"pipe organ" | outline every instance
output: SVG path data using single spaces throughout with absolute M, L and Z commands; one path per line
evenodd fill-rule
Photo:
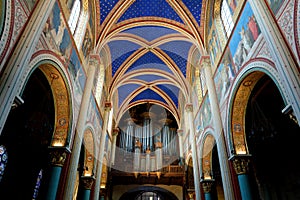
M 177 132 L 177 127 L 170 127 L 172 120 L 170 119 L 164 119 L 159 121 L 153 120 L 150 112 L 146 112 L 142 114 L 142 120 L 138 120 L 131 118 L 125 120 L 126 122 L 124 127 L 119 129 L 120 130 L 118 142 L 119 152 L 117 156 L 127 155 L 127 157 L 132 157 L 132 159 L 126 159 L 133 162 L 132 167 L 135 174 L 142 173 L 156 172 L 158 176 L 160 176 L 160 172 L 163 167 L 168 165 L 179 158 L 179 148 Z

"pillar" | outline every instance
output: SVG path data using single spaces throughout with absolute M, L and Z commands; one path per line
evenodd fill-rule
M 219 103 L 217 97 L 215 86 L 212 76 L 211 67 L 211 63 L 209 57 L 210 56 L 202 56 L 201 61 L 200 63 L 203 70 L 204 75 L 208 92 L 210 103 L 212 115 L 213 125 L 215 132 L 214 136 L 216 141 L 220 166 L 222 181 L 224 191 L 225 199 L 234 199 L 234 194 L 232 182 L 230 174 L 229 175 L 230 169 L 228 161 L 228 158 L 224 133 L 222 125 L 221 115 L 220 114 Z
M 107 130 L 109 119 L 109 117 L 112 106 L 110 102 L 106 102 L 104 106 L 105 106 L 104 111 L 104 118 L 102 131 L 100 141 L 100 145 L 98 153 L 97 164 L 96 177 L 95 182 L 95 186 L 94 190 L 93 199 L 98 200 L 99 198 L 101 181 L 103 161 L 105 146 L 106 138 L 107 134 Z
M 266 1 L 256 0 L 248 0 L 249 3 L 253 11 L 255 17 L 263 35 L 265 39 L 273 59 L 275 63 L 281 79 L 285 87 L 286 92 L 289 97 L 289 102 L 291 105 L 299 125 L 300 121 L 300 77 L 299 66 L 285 38 L 280 29 L 276 20 L 267 5 Z
M 119 130 L 120 129 L 116 128 L 114 130 L 113 128 L 112 139 L 112 148 L 111 153 L 112 151 L 111 156 L 111 164 L 114 165 L 115 159 L 116 146 L 117 136 L 119 132 Z
M 82 143 L 83 136 L 84 132 L 88 109 L 93 87 L 95 71 L 96 67 L 99 62 L 99 60 L 97 60 L 97 56 L 91 56 L 90 58 L 87 77 L 83 94 L 80 107 L 79 113 L 74 139 L 71 155 L 70 160 L 68 172 L 66 183 L 65 191 L 64 195 L 64 199 L 68 199 L 72 198 L 72 197 L 74 190 L 76 179 L 76 174 L 79 160 Z
M 250 155 L 235 155 L 230 158 L 231 162 L 232 160 L 233 166 L 238 177 L 239 186 L 240 188 L 241 196 L 243 200 L 252 200 L 251 185 L 250 187 L 249 177 L 248 175 L 249 169 Z
M 192 104 L 186 104 L 185 109 L 187 113 L 187 118 L 189 126 L 189 137 L 191 145 L 192 156 L 193 162 L 193 168 L 194 182 L 195 190 L 196 200 L 200 200 L 201 199 L 200 186 L 200 179 L 198 163 L 197 150 L 196 145 L 196 141 L 194 125 L 193 114 L 193 108 Z
M 183 148 L 183 130 L 179 129 L 177 130 L 179 145 L 180 159 L 179 157 L 180 161 L 180 165 L 184 165 L 184 161 Z
M 93 185 L 94 181 L 94 177 L 90 176 L 82 176 L 80 179 L 80 181 L 78 197 L 77 199 L 80 200 L 90 200 L 90 197 L 91 189 Z
M 45 199 L 48 200 L 55 200 L 56 198 L 57 191 L 59 184 L 61 172 L 63 167 L 68 153 L 70 153 L 69 150 L 61 148 L 51 148 L 50 157 L 51 161 L 50 159 L 51 165 L 49 175 L 49 181 L 47 186 Z
M 156 173 L 158 178 L 160 178 L 161 174 L 161 171 L 163 167 L 163 162 L 162 147 L 162 143 L 160 142 L 156 142 L 155 144 L 155 148 L 156 164 Z
M 35 50 L 36 45 L 44 28 L 46 22 L 49 16 L 56 1 L 54 0 L 48 0 L 46 1 L 37 1 L 36 6 L 33 11 L 17 42 L 15 47 L 13 50 L 9 59 L 6 63 L 0 63 L 0 68 L 1 70 L 3 65 L 3 73 L 1 73 L 0 82 L 0 133 L 1 133 L 12 105 L 15 97 L 20 89 L 21 85 L 20 81 L 30 61 L 32 55 Z
M 212 188 L 214 183 L 214 179 L 205 179 L 201 180 L 201 183 L 204 193 L 205 200 L 211 200 L 213 199 Z

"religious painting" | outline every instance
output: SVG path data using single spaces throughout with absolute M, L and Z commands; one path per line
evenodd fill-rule
M 216 88 L 217 96 L 219 103 L 222 104 L 227 97 L 229 92 L 229 89 L 232 83 L 235 76 L 234 66 L 233 62 L 232 57 L 228 48 L 225 51 L 224 55 L 215 75 L 214 80 Z
M 250 3 L 246 3 L 245 7 L 239 21 L 238 22 L 229 44 L 230 49 L 231 53 L 233 56 L 233 61 L 235 65 L 236 71 L 239 71 L 242 65 L 246 59 L 254 43 L 257 39 L 261 31 L 257 23 L 252 10 L 249 4 Z
M 87 30 L 85 34 L 84 41 L 83 39 L 82 46 L 82 51 L 84 56 L 87 57 L 85 56 L 89 55 L 90 52 L 92 47 L 92 40 L 89 30 Z
M 206 95 L 205 99 L 204 99 L 199 112 L 198 112 L 196 117 L 194 123 L 196 127 L 196 132 L 201 132 L 207 127 L 211 125 L 212 113 L 211 115 L 210 101 L 208 97 L 208 95 Z
M 210 34 L 208 38 L 208 51 L 210 54 L 210 56 L 211 60 L 213 66 L 215 62 L 218 57 L 220 56 L 221 52 L 221 47 L 219 38 L 217 34 L 217 32 L 215 26 L 212 29 Z
M 75 98 L 76 97 L 80 99 L 81 99 L 82 92 L 84 88 L 85 84 L 86 78 L 85 74 L 82 68 L 77 54 L 75 49 L 73 49 L 71 53 L 70 61 L 68 67 L 68 71 L 69 71 L 73 81 L 74 85 Z
M 279 10 L 281 6 L 284 1 L 282 0 L 267 0 L 267 2 L 269 6 L 275 15 L 276 13 L 277 15 L 277 13 Z
M 72 48 L 72 44 L 71 39 L 69 33 L 67 29 L 67 25 L 65 21 L 62 13 L 57 2 L 55 2 L 53 10 L 50 14 L 50 15 L 46 22 L 43 32 L 51 47 L 57 54 L 61 56 L 61 59 L 65 61 L 67 63 L 70 57 L 70 53 Z
M 25 0 L 26 4 L 27 5 L 29 10 L 31 11 L 35 5 L 36 1 L 37 0 Z

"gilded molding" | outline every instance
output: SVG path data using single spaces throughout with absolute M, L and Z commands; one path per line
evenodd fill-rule
M 210 179 L 208 180 L 202 180 L 201 183 L 204 193 L 210 193 L 212 191 L 212 187 L 214 183 L 214 179 Z
M 246 174 L 249 172 L 250 155 L 238 156 L 240 155 L 236 155 L 230 158 L 231 161 L 232 159 L 233 166 L 235 171 L 237 175 Z
M 82 186 L 85 190 L 91 190 L 92 187 L 95 180 L 95 178 L 91 176 L 82 176 L 80 182 L 81 180 Z
M 67 151 L 66 153 L 65 149 L 52 149 L 50 153 L 49 152 L 50 156 L 50 161 L 53 166 L 56 166 L 63 167 L 64 164 L 67 156 Z

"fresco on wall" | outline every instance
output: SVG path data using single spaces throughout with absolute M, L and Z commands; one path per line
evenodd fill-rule
M 70 61 L 68 67 L 68 71 L 69 71 L 72 78 L 74 84 L 74 88 L 75 98 L 78 99 L 79 97 L 79 101 L 80 101 L 83 89 L 84 89 L 86 79 L 85 74 L 82 68 L 77 54 L 75 49 L 73 49 L 71 54 Z
M 212 30 L 211 33 L 208 38 L 208 51 L 210 52 L 210 56 L 212 64 L 214 65 L 214 64 L 216 60 L 220 55 L 221 51 L 221 47 L 218 35 L 217 34 L 215 26 L 211 28 L 213 29 Z
M 70 53 L 72 48 L 72 44 L 71 39 L 69 33 L 67 29 L 67 26 L 64 19 L 57 2 L 54 5 L 53 11 L 52 12 L 47 20 L 46 24 L 43 31 L 45 36 L 51 47 L 53 51 L 54 51 L 59 55 L 60 55 L 63 60 L 67 63 L 70 57 Z
M 246 58 L 250 51 L 254 43 L 258 37 L 260 33 L 260 29 L 253 14 L 253 12 L 249 4 L 250 3 L 246 3 L 245 7 L 238 23 L 237 24 L 229 44 L 230 49 L 231 53 L 233 56 L 233 61 L 235 65 L 236 71 L 239 71 Z
M 87 57 L 85 56 L 89 55 L 90 52 L 92 47 L 92 37 L 91 39 L 90 34 L 88 30 L 87 30 L 85 34 L 85 35 L 82 45 L 82 51 L 84 56 Z
M 234 13 L 240 0 L 227 0 L 227 1 L 229 8 L 229 9 L 230 10 L 232 17 Z
M 214 80 L 216 88 L 217 93 L 217 97 L 220 104 L 222 104 L 228 95 L 228 92 L 231 85 L 235 76 L 234 66 L 233 62 L 232 57 L 228 48 L 227 48 L 225 52 L 221 62 L 217 70 Z
M 206 95 L 205 99 L 204 99 L 200 109 L 195 119 L 194 123 L 196 126 L 196 132 L 200 132 L 204 130 L 206 127 L 211 126 L 212 126 L 211 121 L 212 117 L 210 105 L 210 101 L 207 95 Z
M 36 2 L 36 0 L 27 0 L 25 1 L 27 5 L 29 10 L 31 11 L 33 8 Z
M 282 0 L 267 0 L 267 2 L 269 5 L 274 14 L 278 14 L 277 13 L 279 10 L 281 6 L 284 1 Z

